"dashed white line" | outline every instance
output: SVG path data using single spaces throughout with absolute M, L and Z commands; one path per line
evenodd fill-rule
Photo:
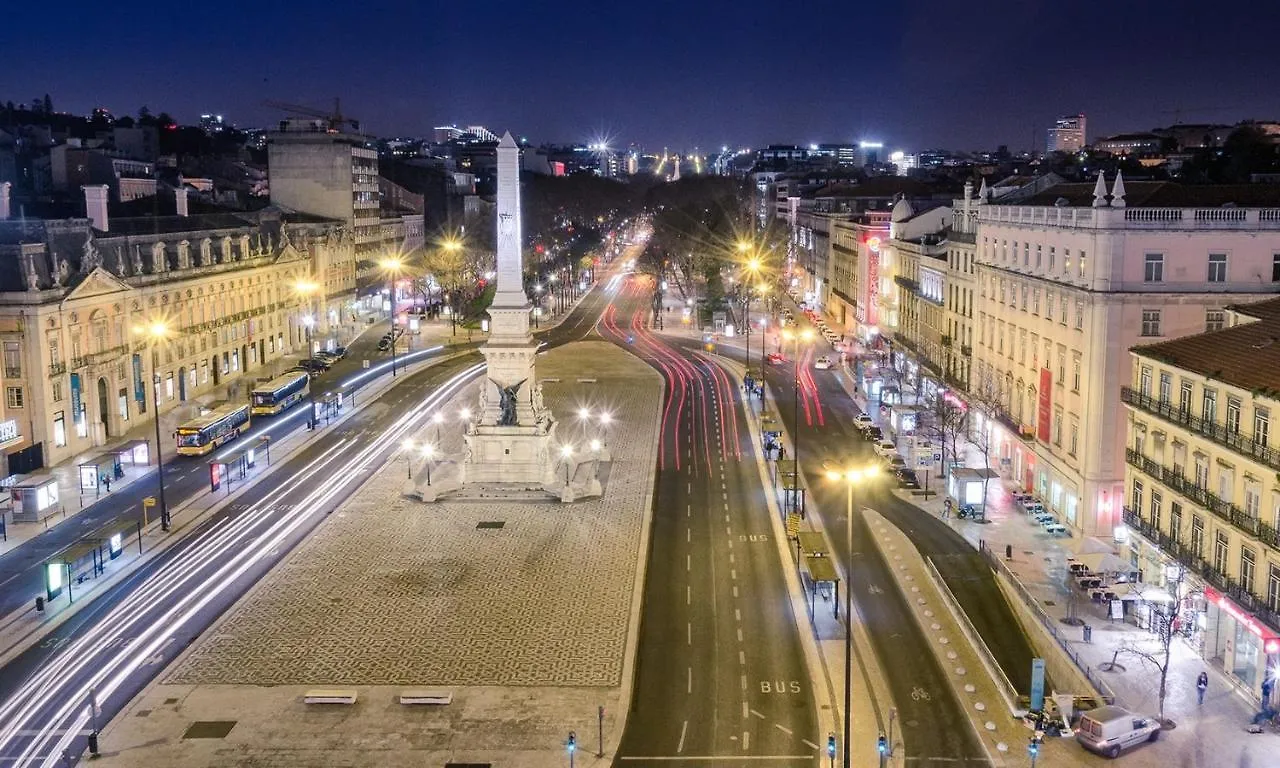
M 691 694 L 692 692 L 692 668 L 688 666 L 687 671 L 687 692 Z
M 745 652 L 741 650 L 738 652 L 740 665 L 745 666 L 746 662 L 745 657 Z
M 778 729 L 785 733 L 789 736 L 793 736 L 794 734 L 792 730 L 787 728 L 780 724 L 776 723 L 773 725 Z
M 735 584 L 732 589 L 733 591 L 733 596 L 735 599 L 739 597 L 738 587 Z
M 677 748 L 677 753 L 682 753 L 684 744 L 687 730 L 688 722 L 684 721 L 682 726 L 681 733 L 679 741 Z
M 820 749 L 819 745 L 816 744 L 806 739 L 802 739 L 801 742 L 810 747 L 811 749 L 816 750 Z
M 745 674 L 740 676 L 740 686 L 743 691 L 747 690 L 747 678 Z
M 687 623 L 687 645 L 692 645 L 692 640 L 691 623 Z
M 736 569 L 731 569 L 731 578 L 732 580 L 736 580 Z
M 687 553 L 686 558 L 686 572 L 691 571 L 691 555 Z
M 735 614 L 735 620 L 739 622 L 741 621 L 741 616 L 740 609 L 734 608 Z
M 745 731 L 743 733 L 742 748 L 745 752 L 749 747 L 749 740 L 750 736 L 749 732 Z
M 749 715 L 749 710 L 747 701 L 742 701 L 742 715 L 743 719 L 747 719 Z
M 735 561 L 735 557 L 733 553 L 730 553 L 729 557 L 729 561 L 732 563 L 736 562 Z
M 737 641 L 741 643 L 742 641 L 743 643 L 743 632 L 740 626 L 737 630 Z
M 752 715 L 760 719 L 765 719 L 764 715 L 753 709 L 749 711 Z
M 686 604 L 691 606 L 691 586 L 686 586 Z

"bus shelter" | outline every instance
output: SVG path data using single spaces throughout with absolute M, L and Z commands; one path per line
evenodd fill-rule
M 17 482 L 10 489 L 12 519 L 16 522 L 39 522 L 61 510 L 58 483 L 55 477 L 48 475 L 33 475 Z
M 802 520 L 805 516 L 805 489 L 798 487 L 797 478 L 794 472 L 781 472 L 782 482 L 782 512 L 784 516 L 789 513 L 798 514 Z
M 344 392 L 328 392 L 313 401 L 315 423 L 319 423 L 322 418 L 326 425 L 340 414 L 345 403 Z
M 803 566 L 805 579 L 810 585 L 809 593 L 810 601 L 809 609 L 811 618 L 815 615 L 816 607 L 816 598 L 821 594 L 824 599 L 832 598 L 833 616 L 838 620 L 840 599 L 839 594 L 839 578 L 832 559 L 824 554 L 804 557 Z
M 46 596 L 50 601 L 59 596 L 63 588 L 67 590 L 69 602 L 73 602 L 72 583 L 81 583 L 87 578 L 94 578 L 105 570 L 105 559 L 103 543 L 99 538 L 79 541 L 46 561 L 44 565 Z
M 120 464 L 125 465 L 144 466 L 150 464 L 150 445 L 148 440 L 131 440 L 113 450 L 117 456 Z
M 95 497 L 100 496 L 103 491 L 109 491 L 110 482 L 125 477 L 118 453 L 113 452 L 96 455 L 82 462 L 78 466 L 79 489 L 81 496 L 92 491 Z
M 224 484 L 229 495 L 233 481 L 245 479 L 250 469 L 255 466 L 258 456 L 258 449 L 256 445 L 251 447 L 238 449 L 220 458 L 209 462 L 210 470 L 210 485 L 211 491 L 218 491 Z

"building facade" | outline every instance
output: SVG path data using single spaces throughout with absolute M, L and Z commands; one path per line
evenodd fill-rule
M 1131 375 L 1122 391 L 1127 431 L 1123 526 L 1117 538 L 1129 541 L 1131 560 L 1147 581 L 1167 586 L 1171 576 L 1181 582 L 1171 591 L 1182 595 L 1180 633 L 1205 660 L 1223 670 L 1258 700 L 1262 681 L 1280 675 L 1280 436 L 1270 423 L 1280 413 L 1280 299 L 1225 310 L 1229 328 L 1133 349 Z
M 970 385 L 993 418 L 979 421 L 989 431 L 1003 474 L 1037 493 L 1069 526 L 1086 533 L 1111 532 L 1120 520 L 1124 478 L 1124 437 L 1119 390 L 1129 378 L 1131 346 L 1222 326 L 1226 305 L 1263 298 L 1280 287 L 1280 193 L 1231 187 L 1186 187 L 1165 183 L 1133 184 L 1127 195 L 1119 177 L 1109 195 L 1100 177 L 1097 185 L 1061 184 L 1014 205 L 978 203 L 975 366 Z
M 1048 129 L 1046 145 L 1046 153 L 1059 152 L 1073 153 L 1078 152 L 1084 148 L 1087 142 L 1086 130 L 1087 120 L 1084 114 L 1059 117 L 1055 122 L 1054 126 Z
M 351 248 L 340 222 L 300 217 L 269 208 L 260 212 L 91 222 L 87 219 L 0 221 L 0 339 L 4 354 L 2 413 L 4 448 L 19 471 L 60 462 L 117 438 L 155 417 L 157 398 L 160 412 L 178 421 L 192 417 L 238 376 L 264 374 L 277 359 L 305 350 L 307 302 L 296 286 L 313 279 L 312 264 L 327 262 L 326 252 Z M 165 339 L 155 343 L 134 331 L 161 322 L 169 330 Z

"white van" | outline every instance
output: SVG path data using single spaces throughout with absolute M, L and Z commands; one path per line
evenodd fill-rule
M 1157 741 L 1162 726 L 1155 718 L 1136 715 L 1118 706 L 1109 705 L 1084 713 L 1076 730 L 1076 738 L 1084 748 L 1111 758 L 1118 757 L 1122 750 L 1145 741 Z

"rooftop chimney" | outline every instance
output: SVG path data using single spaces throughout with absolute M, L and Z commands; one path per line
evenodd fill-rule
M 94 228 L 104 232 L 109 231 L 108 205 L 109 189 L 108 185 L 86 185 L 81 187 L 85 195 L 86 209 L 87 216 L 91 221 Z
M 11 182 L 0 182 L 0 220 L 7 220 L 11 214 Z
M 175 194 L 176 214 L 181 217 L 186 217 L 189 215 L 188 210 L 188 189 L 184 186 L 180 186 L 175 189 Z

